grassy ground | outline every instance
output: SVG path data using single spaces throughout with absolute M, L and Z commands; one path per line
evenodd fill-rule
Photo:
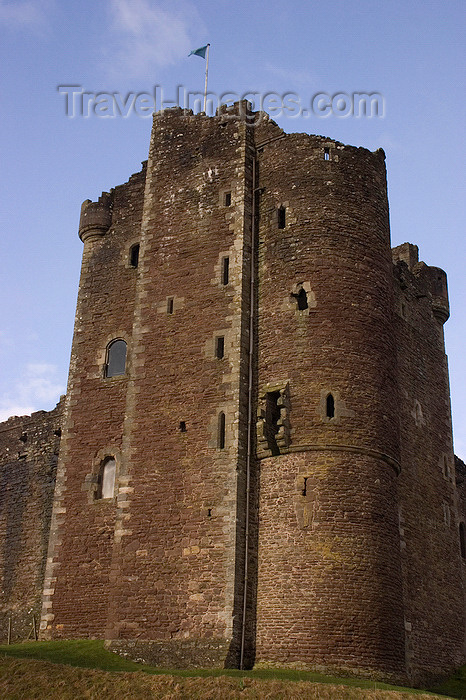
M 315 673 L 286 670 L 260 670 L 245 672 L 234 670 L 192 670 L 186 671 L 161 669 L 134 663 L 105 650 L 100 640 L 74 640 L 63 642 L 34 642 L 0 647 L 0 697 L 10 700 L 39 699 L 62 700 L 130 698 L 165 698 L 197 700 L 227 700 L 235 698 L 279 699 L 300 700 L 308 699 L 337 700 L 376 700 L 426 699 L 440 696 L 360 679 L 330 677 Z M 449 680 L 450 686 L 439 688 L 438 692 L 451 693 L 450 697 L 466 697 L 466 677 L 459 674 Z

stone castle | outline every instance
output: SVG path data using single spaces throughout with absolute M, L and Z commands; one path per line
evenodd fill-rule
M 384 152 L 348 146 L 320 136 L 285 133 L 263 113 L 251 114 L 247 103 L 239 103 L 210 117 L 174 109 L 155 114 L 148 160 L 126 183 L 82 205 L 79 233 L 84 246 L 67 396 L 53 411 L 12 418 L 0 426 L 0 521 L 3 636 L 9 621 L 12 638 L 25 637 L 41 606 L 41 638 L 103 638 L 114 651 L 166 666 L 228 666 L 248 668 L 256 664 L 340 670 L 415 683 L 457 667 L 465 660 L 464 567 L 466 562 L 464 464 L 453 455 L 448 372 L 442 331 L 449 312 L 445 272 L 418 261 L 418 248 L 408 242 L 391 250 Z

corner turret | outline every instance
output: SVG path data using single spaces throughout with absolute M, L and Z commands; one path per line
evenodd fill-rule
M 431 295 L 432 301 L 432 309 L 434 316 L 440 323 L 444 324 L 448 319 L 450 315 L 446 273 L 441 268 L 429 266 L 420 262 L 419 268 L 416 272 L 417 276 L 424 281 Z
M 96 203 L 86 199 L 81 206 L 81 211 L 79 227 L 79 236 L 83 243 L 90 239 L 96 239 L 106 234 L 112 222 L 112 195 L 104 191 Z

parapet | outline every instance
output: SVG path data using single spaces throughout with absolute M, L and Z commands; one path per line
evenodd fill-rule
M 82 203 L 79 227 L 79 237 L 84 242 L 89 239 L 103 236 L 108 230 L 112 222 L 112 198 L 111 194 L 104 192 L 96 203 L 90 200 L 86 200 Z

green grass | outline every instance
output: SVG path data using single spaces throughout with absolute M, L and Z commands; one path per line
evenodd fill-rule
M 293 681 L 306 681 L 316 683 L 351 686 L 357 688 L 388 690 L 418 694 L 426 691 L 400 687 L 358 678 L 330 676 L 315 672 L 310 672 L 287 669 L 258 669 L 250 671 L 243 671 L 232 669 L 193 669 L 185 670 L 161 668 L 135 663 L 106 650 L 102 640 L 72 640 L 70 641 L 28 642 L 17 644 L 0 646 L 0 655 L 46 661 L 53 663 L 91 669 L 98 669 L 106 671 L 132 672 L 183 677 L 217 677 L 224 676 L 255 679 Z M 432 692 L 447 694 L 457 698 L 466 697 L 466 667 Z
M 459 669 L 447 679 L 430 690 L 433 692 L 455 698 L 459 698 L 466 699 L 466 666 L 464 666 Z

